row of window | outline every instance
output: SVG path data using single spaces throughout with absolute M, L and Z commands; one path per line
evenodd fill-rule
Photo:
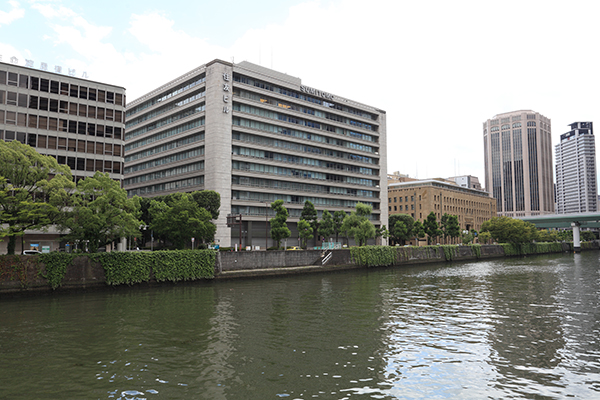
M 141 196 L 155 194 L 163 192 L 174 191 L 193 187 L 199 189 L 198 187 L 204 184 L 204 176 L 199 176 L 171 182 L 157 184 L 139 188 L 127 190 L 128 197 L 132 197 L 136 195 Z
M 24 74 L 19 74 L 15 72 L 0 71 L 0 85 L 14 86 L 37 91 L 67 96 L 104 103 L 109 103 L 121 106 L 125 106 L 125 96 L 120 93 L 81 86 L 64 82 L 42 78 L 34 77 Z
M 357 126 L 363 129 L 374 131 L 375 130 L 372 125 L 349 119 L 338 114 L 334 114 L 318 110 L 318 109 L 309 108 L 293 103 L 284 102 L 267 96 L 261 95 L 236 88 L 233 94 L 240 97 L 267 104 L 304 113 L 346 124 Z M 315 128 L 324 129 L 325 131 L 325 127 L 321 127 L 320 124 L 308 121 L 308 123 L 316 124 Z
M 186 118 L 191 115 L 201 112 L 205 111 L 205 106 L 203 103 L 202 105 L 191 107 L 180 112 L 152 123 L 143 127 L 126 133 L 125 140 L 129 140 L 133 138 L 155 129 L 175 122 L 182 119 Z
M 82 117 L 119 122 L 123 122 L 123 115 L 122 111 L 108 108 L 89 106 L 83 104 L 61 100 L 35 96 L 30 96 L 26 94 L 0 90 L 0 104 L 11 105 L 24 108 L 74 115 Z
M 38 149 L 63 150 L 85 153 L 103 155 L 112 155 L 120 157 L 122 153 L 122 146 L 117 144 L 91 141 L 92 140 L 85 140 L 52 136 L 40 135 L 30 133 L 5 130 L 0 130 L 0 140 L 10 141 L 15 140 Z
M 189 81 L 177 86 L 173 89 L 171 89 L 166 93 L 160 96 L 147 101 L 127 111 L 126 115 L 129 117 L 143 110 L 152 106 L 157 103 L 164 101 L 172 97 L 176 96 L 185 91 L 195 87 L 206 81 L 205 80 L 205 76 L 203 75 L 198 78 L 194 78 Z
M 233 146 L 232 151 L 233 155 L 239 155 L 258 158 L 275 161 L 289 163 L 308 165 L 324 168 L 343 170 L 351 172 L 360 173 L 372 174 L 372 169 L 368 168 L 363 168 L 356 166 L 343 164 L 304 157 L 295 156 L 295 155 L 284 154 L 237 146 Z
M 167 104 L 166 106 L 157 109 L 151 112 L 146 113 L 139 117 L 132 119 L 128 120 L 126 124 L 126 128 L 128 129 L 142 122 L 155 117 L 159 115 L 169 111 L 175 108 L 181 107 L 189 103 L 197 100 L 205 96 L 205 92 L 203 89 L 202 91 L 191 95 L 188 97 L 176 103 Z
M 310 120 L 307 120 L 293 116 L 272 111 L 267 109 L 254 107 L 244 104 L 236 103 L 232 106 L 234 110 L 267 118 L 308 127 L 317 129 L 329 132 L 338 133 L 338 131 L 343 132 L 343 128 L 337 128 L 331 125 L 323 124 Z
M 250 120 L 238 117 L 234 117 L 232 123 L 239 126 L 263 131 L 277 133 L 313 141 L 330 144 L 334 144 L 334 139 L 323 136 L 311 134 L 306 132 L 298 131 L 281 127 L 258 121 Z M 336 152 L 343 156 L 341 157 L 367 163 L 375 164 L 378 162 L 372 158 L 348 153 Z
M 362 197 L 374 197 L 373 191 L 349 188 L 308 184 L 291 181 L 281 181 L 258 178 L 245 177 L 241 176 L 232 176 L 232 184 L 255 187 L 271 190 L 275 189 L 284 190 L 308 192 L 323 194 L 331 194 Z
M 122 136 L 122 128 L 104 125 L 61 119 L 50 117 L 40 116 L 33 114 L 27 114 L 8 111 L 0 110 L 0 124 L 11 125 L 43 130 L 65 132 L 101 137 L 115 138 L 120 140 Z
M 163 157 L 129 167 L 125 168 L 124 174 L 128 174 L 134 172 L 167 164 L 199 156 L 204 155 L 204 147 L 195 148 L 195 149 Z
M 238 161 L 232 161 L 232 168 L 236 170 L 254 172 L 258 172 L 262 174 L 269 174 L 278 175 L 296 178 L 322 180 L 337 183 L 344 183 L 367 186 L 371 187 L 376 186 L 376 181 L 370 179 L 333 174 L 327 174 L 313 171 L 282 167 L 253 163 Z
M 149 136 L 143 139 L 126 145 L 124 150 L 127 152 L 138 147 L 144 146 L 152 143 L 181 133 L 204 125 L 205 120 L 202 116 L 202 118 L 183 124 L 174 127 L 160 132 L 154 135 Z
M 355 208 L 359 201 L 355 200 L 347 200 L 315 197 L 292 195 L 284 195 L 267 192 L 253 192 L 232 190 L 232 200 L 254 201 L 261 202 L 272 202 L 279 199 L 283 200 L 286 204 L 303 204 L 308 200 L 316 206 L 321 207 L 325 206 L 330 207 L 334 207 Z M 361 201 L 361 203 L 371 206 L 374 209 L 378 209 L 380 203 L 374 203 L 366 201 Z
M 329 149 L 304 145 L 291 142 L 267 138 L 260 136 L 237 132 L 233 132 L 233 139 L 264 146 L 274 147 L 286 149 L 291 151 L 304 152 L 322 155 L 324 156 L 348 159 L 362 162 L 373 163 L 372 159 L 354 154 L 337 151 Z
M 323 101 L 320 99 L 313 97 L 285 88 L 281 87 L 262 81 L 237 74 L 234 74 L 234 81 L 239 82 L 261 88 L 262 89 L 271 91 L 302 100 L 332 108 L 345 112 L 360 116 L 364 118 L 375 120 L 377 119 L 377 115 L 371 114 L 364 111 L 343 105 Z
M 123 186 L 132 185 L 138 183 L 166 178 L 172 176 L 174 176 L 202 170 L 204 170 L 204 161 L 199 162 L 162 170 L 144 175 L 123 179 Z
M 203 140 L 204 140 L 204 133 L 197 134 L 191 135 L 181 139 L 148 149 L 144 151 L 129 155 L 125 157 L 125 163 L 129 162 L 134 161 L 138 159 L 147 157 L 156 154 L 174 149 L 180 147 Z

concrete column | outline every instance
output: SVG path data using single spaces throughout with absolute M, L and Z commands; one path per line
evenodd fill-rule
M 571 225 L 573 229 L 573 242 L 574 250 L 577 254 L 581 251 L 580 232 L 580 224 L 577 222 L 572 222 Z
M 233 81 L 232 64 L 216 60 L 206 65 L 206 89 L 205 150 L 205 179 L 204 186 L 206 190 L 214 190 L 220 194 L 221 204 L 219 218 L 215 221 L 217 229 L 214 239 L 218 239 L 221 247 L 231 247 L 231 229 L 226 226 L 226 216 L 231 213 L 232 130 L 232 91 Z M 239 226 L 232 229 L 239 229 Z

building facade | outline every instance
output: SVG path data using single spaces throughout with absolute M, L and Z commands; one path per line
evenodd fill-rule
M 598 211 L 598 194 L 597 185 L 595 141 L 592 122 L 577 122 L 570 124 L 571 131 L 560 135 L 560 143 L 555 146 L 556 166 L 556 212 L 560 214 L 594 212 Z
M 150 197 L 177 192 L 189 192 L 197 190 L 213 190 L 221 194 L 221 206 L 216 238 L 222 247 L 241 241 L 243 246 L 269 246 L 267 219 L 273 217 L 268 205 L 281 198 L 290 214 L 289 222 L 297 221 L 306 199 L 311 201 L 320 214 L 326 209 L 333 213 L 337 210 L 352 211 L 359 201 L 373 207 L 372 219 L 376 226 L 387 223 L 387 208 L 381 204 L 385 202 L 386 172 L 386 115 L 384 111 L 319 90 L 304 86 L 300 79 L 247 62 L 236 64 L 215 60 L 197 68 L 130 103 L 127 108 L 125 173 L 124 186 L 130 196 L 136 195 Z M 242 227 L 233 229 L 227 228 L 227 215 L 242 216 Z M 296 244 L 297 235 L 291 223 L 292 237 L 288 243 Z
M 480 230 L 483 223 L 493 217 L 497 216 L 495 199 L 491 198 L 487 192 L 460 186 L 445 180 L 429 179 L 388 184 L 388 215 L 399 214 L 406 214 L 411 216 L 416 220 L 423 222 L 431 212 L 434 212 L 439 222 L 444 214 L 457 215 L 461 230 Z
M 497 115 L 483 123 L 485 170 L 485 183 L 486 189 L 497 202 L 497 212 L 499 216 L 517 217 L 542 215 L 554 213 L 554 194 L 551 137 L 551 120 L 538 113 L 530 110 L 522 110 Z
M 0 139 L 7 141 L 17 140 L 30 146 L 40 153 L 56 158 L 59 164 L 69 165 L 76 180 L 93 175 L 96 171 L 107 172 L 114 179 L 121 181 L 123 177 L 124 155 L 125 88 L 120 87 L 8 63 L 0 63 Z M 56 249 L 58 233 L 51 235 L 27 232 L 25 248 L 34 247 Z M 0 246 L 6 246 L 4 241 Z

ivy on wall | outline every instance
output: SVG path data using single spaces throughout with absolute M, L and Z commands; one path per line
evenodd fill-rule
M 47 280 L 51 288 L 55 289 L 62 285 L 62 282 L 66 273 L 67 267 L 72 264 L 75 254 L 60 252 L 52 252 L 50 253 L 46 253 L 39 255 L 38 261 L 45 265 L 45 274 L 40 269 L 39 275 Z
M 108 253 L 101 253 L 88 255 L 92 261 L 100 263 L 104 270 L 107 285 L 117 285 L 126 284 L 130 285 L 142 282 L 149 281 L 152 262 L 152 253 L 138 252 L 112 252 Z
M 192 280 L 214 277 L 214 268 L 216 256 L 216 251 L 210 250 L 198 250 L 194 251 L 188 250 L 182 251 L 158 251 L 153 253 L 154 258 L 152 267 L 155 279 L 160 282 L 163 281 L 170 281 L 172 282 Z
M 363 265 L 369 267 L 393 265 L 396 261 L 397 254 L 395 247 L 381 246 L 362 246 L 358 247 L 351 247 L 351 257 L 353 262 L 359 265 Z

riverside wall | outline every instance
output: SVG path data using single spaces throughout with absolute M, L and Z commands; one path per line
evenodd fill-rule
M 350 248 L 338 250 L 265 251 L 245 252 L 218 252 L 215 263 L 215 279 L 228 279 L 244 277 L 257 277 L 275 275 L 322 272 L 364 268 L 369 267 L 357 264 L 352 260 Z M 0 261 L 0 298 L 8 294 L 53 292 L 44 276 L 46 275 L 45 266 L 34 256 L 1 256 Z M 75 257 L 67 268 L 61 286 L 56 291 L 61 291 L 78 289 L 83 290 L 94 288 L 108 288 L 103 267 L 86 256 Z M 397 261 L 393 266 L 446 262 L 446 257 L 441 245 L 426 247 L 397 247 Z M 475 254 L 471 246 L 457 246 L 451 261 L 473 261 L 485 259 L 505 257 L 504 248 L 499 245 L 481 245 L 479 255 Z M 572 252 L 570 243 L 562 243 L 562 252 Z M 591 249 L 598 250 L 598 242 L 594 242 Z M 152 280 L 144 284 L 162 284 Z

